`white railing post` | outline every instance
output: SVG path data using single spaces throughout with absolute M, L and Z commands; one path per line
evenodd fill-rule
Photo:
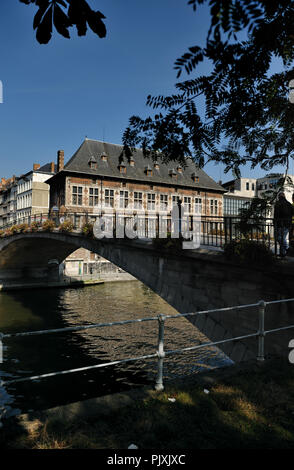
M 3 346 L 3 339 L 4 335 L 0 332 L 0 364 L 2 364 L 4 359 L 3 354 L 4 347 Z
M 265 360 L 264 353 L 264 342 L 265 332 L 264 327 L 265 313 L 265 309 L 266 303 L 262 299 L 259 303 L 258 310 L 259 320 L 258 341 L 258 351 L 257 360 L 259 361 L 263 361 Z
M 165 316 L 161 314 L 161 315 L 158 316 L 158 349 L 157 353 L 158 359 L 158 369 L 156 382 L 155 386 L 155 390 L 160 391 L 164 390 L 163 381 L 163 363 L 165 355 L 164 348 L 164 328 Z

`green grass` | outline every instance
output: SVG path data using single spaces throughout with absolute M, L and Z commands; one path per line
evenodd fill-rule
M 91 420 L 69 424 L 49 420 L 44 423 L 35 422 L 29 431 L 12 434 L 4 430 L 0 444 L 2 448 L 59 449 L 84 448 L 105 449 L 127 449 L 132 442 L 142 449 L 294 449 L 294 367 L 286 358 L 270 360 L 259 366 L 254 366 L 250 369 L 242 370 L 233 375 L 216 378 L 214 383 L 204 385 L 195 380 L 168 385 L 163 392 L 150 391 L 146 398 L 136 401 L 134 405 L 125 407 L 106 416 L 93 416 Z M 176 402 L 170 402 L 167 398 L 175 398 Z M 208 394 L 204 392 L 204 388 L 209 390 Z

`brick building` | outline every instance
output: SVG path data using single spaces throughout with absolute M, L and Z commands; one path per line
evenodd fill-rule
M 129 160 L 123 157 L 123 147 L 121 146 L 94 140 L 86 139 L 68 162 L 64 165 L 64 154 L 62 150 L 58 151 L 57 173 L 46 182 L 50 185 L 50 207 L 66 208 L 67 212 L 96 214 L 101 210 L 107 212 L 107 209 L 145 211 L 165 214 L 170 212 L 179 199 L 181 198 L 186 214 L 198 214 L 209 216 L 223 216 L 223 194 L 225 190 L 202 170 L 197 167 L 191 158 L 187 158 L 185 168 L 174 162 L 165 163 L 159 159 L 155 161 L 144 157 L 143 152 L 138 149 Z

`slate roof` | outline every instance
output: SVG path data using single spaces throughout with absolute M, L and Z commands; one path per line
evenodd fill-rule
M 125 157 L 123 161 L 126 168 L 126 173 L 120 173 L 119 164 L 122 163 L 121 159 L 123 147 L 120 145 L 112 144 L 90 139 L 85 139 L 83 143 L 64 167 L 64 171 L 108 177 L 112 178 L 114 177 L 125 180 L 133 180 L 152 183 L 161 183 L 176 186 L 182 186 L 196 189 L 199 188 L 212 190 L 220 192 L 225 192 L 224 188 L 207 175 L 203 170 L 198 168 L 191 158 L 187 158 L 187 166 L 182 169 L 182 173 L 178 172 L 177 167 L 181 165 L 175 162 L 164 163 L 158 158 L 159 170 L 154 168 L 154 163 L 152 159 L 144 157 L 142 150 L 138 149 L 133 154 L 133 158 L 135 162 L 134 166 L 131 166 Z M 88 162 L 95 159 L 97 162 L 97 168 L 91 169 Z M 147 176 L 145 168 L 149 166 L 152 170 L 152 176 Z M 200 177 L 198 184 L 192 180 L 193 173 Z M 105 154 L 109 157 L 106 162 L 101 159 L 101 154 Z M 177 178 L 170 177 L 172 173 L 177 174 Z
M 37 170 L 33 171 L 35 172 L 40 173 L 51 173 L 51 163 L 48 163 L 44 165 Z M 54 168 L 54 173 L 58 172 L 57 171 L 57 166 L 55 163 Z

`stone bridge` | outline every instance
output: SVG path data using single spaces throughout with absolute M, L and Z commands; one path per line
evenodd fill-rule
M 0 278 L 2 282 L 10 279 L 33 278 L 37 279 L 58 280 L 58 266 L 67 256 L 78 248 L 83 247 L 102 256 L 132 275 L 149 287 L 181 313 L 254 303 L 262 299 L 268 301 L 293 297 L 294 273 L 294 262 L 280 261 L 270 269 L 266 270 L 256 267 L 245 268 L 227 261 L 221 252 L 200 250 L 184 250 L 177 252 L 155 249 L 152 243 L 143 240 L 109 239 L 98 240 L 73 233 L 36 232 L 16 234 L 9 237 L 0 239 Z M 211 340 L 218 341 L 235 336 L 250 334 L 258 330 L 258 316 L 256 307 L 246 309 L 212 313 L 189 318 L 191 322 Z M 269 329 L 294 324 L 294 304 L 289 303 L 267 306 L 265 328 Z M 233 361 L 240 361 L 255 357 L 257 353 L 257 338 L 224 344 L 220 347 Z M 288 344 L 294 335 L 294 330 L 285 330 L 265 337 L 265 349 L 267 354 L 289 354 Z

